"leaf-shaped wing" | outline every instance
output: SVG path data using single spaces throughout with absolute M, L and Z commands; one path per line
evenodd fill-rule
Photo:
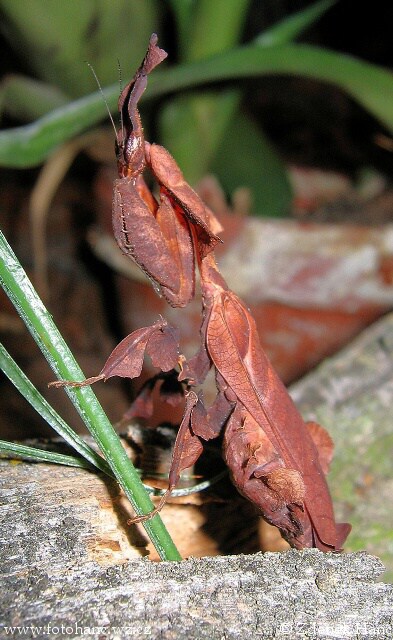
M 133 332 L 121 341 L 112 352 L 106 362 L 102 370 L 100 375 L 105 379 L 115 376 L 131 378 L 139 377 L 142 369 L 144 356 L 146 349 L 152 358 L 154 365 L 163 370 L 167 371 L 175 367 L 177 363 L 177 344 L 175 347 L 176 331 L 167 325 L 166 321 L 160 320 L 149 327 L 144 327 Z
M 264 431 L 276 449 L 280 451 L 280 443 L 265 413 L 259 388 L 255 387 L 253 372 L 246 365 L 246 359 L 250 348 L 252 328 L 249 321 L 243 306 L 232 291 L 222 291 L 218 288 L 218 292 L 214 297 L 207 323 L 206 336 L 207 351 L 215 366 L 228 385 L 236 395 L 238 399 L 247 409 Z
M 260 344 L 254 320 L 236 295 L 229 291 L 223 291 L 216 287 L 206 334 L 208 352 L 218 370 L 244 406 L 265 433 L 275 449 L 282 459 L 286 468 L 298 471 L 301 475 L 306 488 L 305 505 L 311 523 L 316 546 L 325 550 L 336 548 L 337 534 L 332 504 L 325 477 L 319 462 L 318 452 L 307 428 L 284 386 L 273 369 Z

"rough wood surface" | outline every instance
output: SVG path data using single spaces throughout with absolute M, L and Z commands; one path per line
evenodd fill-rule
M 144 552 L 144 539 L 136 529 L 123 526 L 126 515 L 115 486 L 104 482 L 103 478 L 82 470 L 39 464 L 0 462 L 0 637 L 6 637 L 7 628 L 18 625 L 22 637 L 88 637 L 113 639 L 134 637 L 207 639 L 212 640 L 252 638 L 392 638 L 393 587 L 376 581 L 383 570 L 382 561 L 365 553 L 343 555 L 323 554 L 315 550 L 192 559 L 179 563 L 153 563 L 137 555 Z
M 69 547 L 73 549 L 73 559 L 80 561 L 94 561 L 104 566 L 116 565 L 149 554 L 150 559 L 157 560 L 158 556 L 141 527 L 128 527 L 125 521 L 134 514 L 128 501 L 119 490 L 118 485 L 104 476 L 73 468 L 47 464 L 30 464 L 0 461 L 0 558 L 6 566 L 10 563 L 22 571 L 32 563 L 39 562 L 43 568 L 50 567 L 57 562 L 60 568 L 71 559 L 67 555 Z M 162 517 L 183 557 L 245 552 L 249 553 L 259 550 L 257 531 L 258 518 L 249 503 L 234 493 L 230 500 L 210 501 L 203 493 L 174 499 L 163 510 Z
M 75 638 L 84 635 L 96 638 L 139 638 L 231 640 L 258 638 L 296 639 L 301 638 L 366 638 L 391 639 L 393 632 L 392 616 L 393 586 L 375 582 L 382 569 L 379 559 L 363 553 L 344 555 L 323 554 L 315 549 L 302 552 L 273 553 L 185 560 L 181 563 L 155 563 L 139 560 L 105 569 L 96 563 L 89 562 L 82 564 L 71 562 L 60 569 L 56 562 L 52 568 L 42 569 L 39 562 L 23 572 L 14 570 L 3 575 L 1 594 L 2 625 L 24 626 L 23 638 L 41 637 L 45 635 Z

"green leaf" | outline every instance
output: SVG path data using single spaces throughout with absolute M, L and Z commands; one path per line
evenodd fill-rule
M 168 0 L 170 6 L 175 19 L 177 40 L 180 58 L 182 58 L 188 46 L 188 41 L 190 30 L 192 26 L 194 12 L 194 8 L 198 0 Z
M 192 95 L 176 96 L 161 107 L 159 117 L 160 142 L 171 152 L 182 169 L 187 181 L 194 184 L 210 170 L 211 159 L 216 153 L 217 147 L 228 128 L 229 123 L 240 106 L 241 93 L 235 89 L 227 89 L 223 91 L 205 91 Z M 188 17 L 182 14 L 180 40 L 185 43 L 181 51 L 183 62 L 203 59 L 232 48 L 237 44 L 242 32 L 249 5 L 249 0 L 199 0 L 189 8 Z M 180 15 L 179 8 L 175 2 L 178 17 Z
M 44 116 L 38 120 L 30 124 L 0 132 L 0 165 L 19 168 L 34 166 L 42 162 L 62 143 L 89 129 L 92 125 L 102 120 L 106 113 L 106 107 L 101 94 L 98 92 L 89 96 L 67 104 Z M 117 103 L 118 84 L 103 93 L 108 102 L 109 108 L 114 109 Z
M 160 112 L 160 140 L 175 158 L 188 182 L 194 185 L 203 175 L 212 170 L 212 161 L 216 154 L 218 145 L 225 134 L 240 104 L 241 95 L 238 90 L 228 89 L 219 93 L 206 91 L 194 96 L 180 96 L 176 99 L 168 102 Z
M 310 45 L 294 43 L 275 47 L 263 47 L 253 44 L 244 46 L 208 59 L 180 66 L 162 72 L 151 79 L 147 98 L 151 99 L 168 92 L 183 90 L 204 83 L 245 78 L 254 78 L 275 75 L 286 75 L 306 77 L 336 85 L 355 99 L 384 125 L 393 132 L 393 73 L 375 65 L 350 56 Z
M 182 53 L 182 62 L 188 62 L 203 59 L 234 47 L 240 39 L 250 3 L 250 0 L 209 0 L 198 0 L 192 13 L 192 20 L 188 23 L 187 46 Z
M 374 65 L 343 54 L 321 49 L 310 45 L 296 44 L 268 47 L 252 44 L 235 49 L 204 60 L 183 65 L 156 73 L 150 79 L 146 99 L 150 100 L 174 91 L 179 91 L 212 82 L 250 77 L 256 78 L 271 75 L 295 75 L 331 83 L 345 91 L 356 100 L 386 127 L 393 132 L 393 76 L 391 72 Z M 59 109 L 29 125 L 0 132 L 0 165 L 14 167 L 28 167 L 42 162 L 55 147 L 95 124 L 103 117 L 105 110 L 100 93 L 96 93 Z M 105 91 L 110 107 L 115 108 L 119 89 L 115 84 Z
M 336 4 L 337 0 L 320 0 L 302 10 L 289 15 L 278 23 L 266 30 L 253 41 L 262 46 L 275 46 L 289 43 L 298 37 L 309 27 L 316 21 L 332 6 Z
M 69 99 L 56 87 L 28 77 L 12 75 L 5 77 L 0 84 L 0 113 L 9 115 L 18 120 L 25 121 L 29 121 L 41 117 L 50 111 L 58 108 L 68 103 Z
M 160 14 L 159 5 L 156 0 L 90 0 L 69 0 L 65 1 L 31 0 L 27 2 L 20 2 L 13 0 L 0 0 L 3 31 L 19 55 L 24 57 L 27 63 L 39 78 L 62 89 L 68 95 L 74 97 L 87 94 L 95 88 L 95 81 L 86 64 L 87 60 L 93 67 L 102 84 L 107 84 L 117 73 L 118 59 L 128 74 L 138 66 L 151 33 L 157 29 Z
M 251 119 L 241 114 L 236 117 L 231 126 L 231 135 L 224 137 L 218 149 L 215 160 L 212 164 L 212 170 L 225 190 L 229 193 L 239 187 L 248 187 L 251 193 L 253 209 L 253 214 L 272 217 L 287 215 L 292 196 L 291 187 L 285 170 L 281 161 L 261 131 Z
M 272 211 L 274 215 L 286 215 L 292 197 L 284 166 L 257 128 L 253 127 L 254 137 L 246 136 L 251 143 L 250 151 L 245 148 L 244 140 L 230 127 L 231 122 L 235 127 L 240 119 L 241 89 L 227 89 L 219 91 L 203 91 L 193 95 L 176 97 L 160 108 L 159 119 L 160 141 L 171 151 L 189 183 L 195 184 L 207 173 L 212 171 L 221 177 L 221 184 L 225 183 L 230 193 L 239 185 L 239 179 L 252 190 L 257 212 Z M 185 45 L 182 50 L 182 59 L 189 62 L 211 56 L 231 47 L 239 40 L 249 3 L 245 2 L 222 0 L 201 0 L 186 9 L 187 4 L 173 2 L 180 25 L 180 39 Z M 255 42 L 261 46 L 286 43 L 296 37 L 333 4 L 335 0 L 323 0 L 304 10 L 289 16 L 257 38 Z M 224 161 L 224 166 L 231 169 L 223 178 L 218 157 L 216 164 L 212 166 L 212 159 L 216 156 L 221 144 L 234 163 Z M 246 174 L 244 161 L 240 163 L 236 158 L 253 156 L 252 167 Z M 233 167 L 240 168 L 241 172 L 237 174 L 233 171 Z M 269 161 L 273 162 L 269 170 L 265 163 Z M 220 29 L 212 29 L 212 25 L 220 25 Z M 230 184 L 229 176 L 236 179 Z M 257 182 L 252 182 L 253 178 L 258 178 Z M 266 189 L 265 197 L 262 189 Z M 225 136 L 232 139 L 224 140 Z M 240 142 L 240 148 L 235 147 Z

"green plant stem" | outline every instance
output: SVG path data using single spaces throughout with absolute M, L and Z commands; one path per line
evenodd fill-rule
M 0 282 L 58 378 L 79 381 L 84 380 L 84 375 L 57 328 L 51 316 L 43 304 L 2 233 L 0 231 Z M 78 388 L 68 388 L 67 393 L 99 447 L 138 515 L 149 513 L 154 507 L 137 473 L 111 424 L 90 387 Z M 163 560 L 180 560 L 181 558 L 159 515 L 157 515 L 142 524 Z
M 90 464 L 89 467 L 94 466 L 108 475 L 113 476 L 110 468 L 106 461 L 83 440 L 57 413 L 49 404 L 26 376 L 0 342 L 0 368 L 23 396 L 31 405 L 52 428 Z
M 94 467 L 88 462 L 85 459 L 65 454 L 58 453 L 48 450 L 39 449 L 25 445 L 0 440 L 0 457 L 14 458 L 15 457 L 38 462 L 48 462 L 63 465 L 81 468 L 94 471 Z

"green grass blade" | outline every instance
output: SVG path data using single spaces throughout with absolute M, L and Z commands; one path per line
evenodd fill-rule
M 6 240 L 0 231 L 0 282 L 58 378 L 83 381 L 84 375 L 54 323 L 51 316 L 38 296 L 26 274 Z M 68 388 L 67 393 L 99 447 L 138 515 L 150 513 L 154 506 L 143 486 L 137 471 L 130 461 L 120 440 L 90 387 L 86 387 L 79 389 Z M 181 560 L 180 556 L 159 515 L 142 524 L 162 559 L 169 560 Z
M 375 65 L 344 54 L 322 49 L 311 45 L 293 43 L 280 46 L 262 47 L 257 44 L 247 45 L 209 58 L 155 73 L 149 80 L 149 90 L 144 99 L 148 100 L 170 93 L 212 82 L 250 77 L 261 77 L 275 74 L 307 77 L 334 84 L 353 97 L 388 129 L 393 132 L 393 76 L 391 72 Z M 43 161 L 55 147 L 97 123 L 105 116 L 105 107 L 101 96 L 98 92 L 61 108 L 28 125 L 0 132 L 0 165 L 20 168 L 36 165 Z M 104 90 L 110 109 L 115 109 L 118 95 L 118 84 Z
M 110 467 L 103 458 L 90 447 L 57 413 L 35 387 L 19 367 L 1 343 L 0 344 L 0 368 L 23 396 L 51 427 L 71 446 L 92 465 L 107 474 L 113 477 Z
M 56 452 L 39 449 L 25 445 L 0 440 L 0 457 L 14 458 L 15 457 L 25 460 L 40 462 L 46 462 L 81 468 L 91 470 L 95 468 L 84 459 L 69 455 L 56 453 Z
M 285 44 L 292 41 L 299 36 L 309 27 L 315 22 L 332 6 L 336 4 L 337 0 L 320 0 L 300 11 L 291 14 L 259 35 L 254 41 L 261 46 L 273 46 Z

